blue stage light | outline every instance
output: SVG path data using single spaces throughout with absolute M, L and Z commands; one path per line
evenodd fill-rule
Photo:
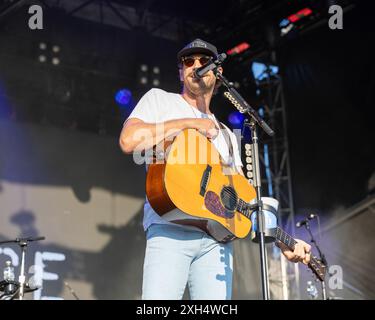
M 231 124 L 233 128 L 240 128 L 242 125 L 245 118 L 245 116 L 241 113 L 239 111 L 235 111 L 231 113 L 230 113 L 228 117 L 228 120 L 230 124 Z
M 287 19 L 283 19 L 279 24 L 280 29 L 282 27 L 287 27 L 285 26 L 289 25 L 290 21 Z
M 127 107 L 131 106 L 132 102 L 132 94 L 130 90 L 128 89 L 121 89 L 116 93 L 115 98 L 116 102 L 122 107 Z
M 274 76 L 278 74 L 279 69 L 278 66 L 270 65 L 268 65 L 268 66 L 262 63 L 257 62 L 253 62 L 252 67 L 252 72 L 255 79 L 255 80 L 260 81 L 264 79 L 271 77 L 269 76 Z

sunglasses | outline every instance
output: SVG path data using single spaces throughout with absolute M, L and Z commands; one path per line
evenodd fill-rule
M 187 56 L 189 57 L 182 57 L 182 62 L 186 67 L 190 67 L 194 65 L 195 61 L 195 60 L 199 60 L 199 61 L 202 66 L 206 64 L 210 61 L 211 57 L 207 56 L 197 57 Z

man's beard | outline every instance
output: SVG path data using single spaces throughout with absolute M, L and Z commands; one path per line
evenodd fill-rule
M 205 83 L 203 79 L 195 78 L 192 79 L 187 81 L 186 80 L 187 86 L 185 83 L 185 85 L 189 91 L 195 95 L 200 95 L 209 93 L 213 92 L 214 86 L 215 86 L 215 82 L 214 81 L 211 83 Z M 194 84 L 190 83 L 193 82 L 194 82 Z

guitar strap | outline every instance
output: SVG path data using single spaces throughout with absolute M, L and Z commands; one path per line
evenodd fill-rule
M 232 161 L 232 163 L 235 167 L 234 158 L 234 152 L 232 140 L 228 131 L 229 130 L 230 130 L 226 125 L 219 121 L 218 122 L 223 133 L 224 139 L 228 147 L 229 153 L 229 161 Z

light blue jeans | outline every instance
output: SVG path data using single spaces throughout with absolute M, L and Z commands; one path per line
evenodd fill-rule
M 178 300 L 182 299 L 186 285 L 188 283 L 190 296 L 191 300 L 220 300 L 231 299 L 232 287 L 233 261 L 233 247 L 232 243 L 223 244 L 219 243 L 202 231 L 197 231 L 178 226 L 170 225 L 153 224 L 148 229 L 146 233 L 147 239 L 143 278 L 142 299 L 149 300 L 155 299 L 166 300 Z

